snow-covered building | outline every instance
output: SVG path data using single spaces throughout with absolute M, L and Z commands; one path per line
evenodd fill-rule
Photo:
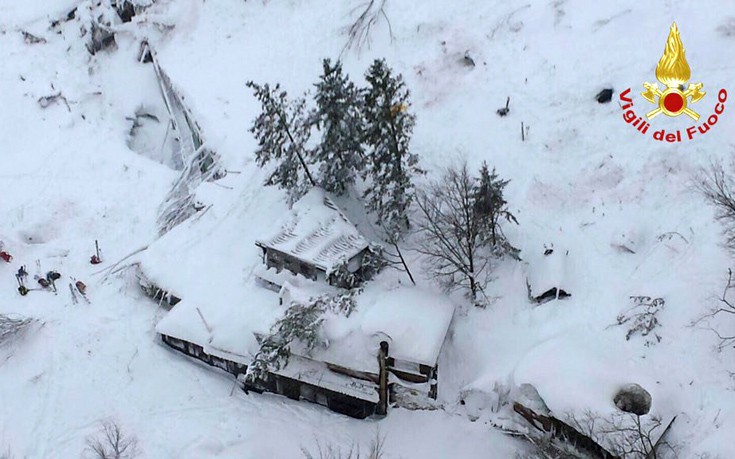
M 139 280 L 148 295 L 173 306 L 157 324 L 156 329 L 164 343 L 170 347 L 235 376 L 247 390 L 272 392 L 325 405 L 335 411 L 359 418 L 382 413 L 393 395 L 401 402 L 407 393 L 416 400 L 429 402 L 428 397 L 436 397 L 438 361 L 454 312 L 454 305 L 443 295 L 413 287 L 402 286 L 388 280 L 365 283 L 360 291 L 351 290 L 350 312 L 327 307 L 321 312 L 318 344 L 310 349 L 303 348 L 299 342 L 291 342 L 288 362 L 279 368 L 269 365 L 265 376 L 255 381 L 246 381 L 244 376 L 260 350 L 261 340 L 272 332 L 274 327 L 294 303 L 305 304 L 317 297 L 333 299 L 349 291 L 328 283 L 332 272 L 361 275 L 369 264 L 362 258 L 371 254 L 369 243 L 322 190 L 314 189 L 294 205 L 285 221 L 279 225 L 275 210 L 269 219 L 252 221 L 253 210 L 244 211 L 242 206 L 259 204 L 227 201 L 232 207 L 226 212 L 211 211 L 172 230 L 138 256 Z M 209 199 L 230 198 L 218 188 L 205 186 L 201 190 Z M 256 235 L 270 232 L 271 236 L 262 239 Z M 166 299 L 175 295 L 175 305 Z
M 266 266 L 279 272 L 284 269 L 310 279 L 326 281 L 333 270 L 345 264 L 347 271 L 359 277 L 363 274 L 361 270 L 364 256 L 369 252 L 369 243 L 338 207 L 322 189 L 314 188 L 294 204 L 290 214 L 274 233 L 269 236 L 256 240 L 255 244 L 262 250 L 263 260 Z
M 361 418 L 377 413 L 381 397 L 381 378 L 386 378 L 385 397 L 390 397 L 396 385 L 403 385 L 424 396 L 436 398 L 438 361 L 454 312 L 454 306 L 441 296 L 415 288 L 401 287 L 388 291 L 372 286 L 357 297 L 357 308 L 349 317 L 339 314 L 328 314 L 322 327 L 323 342 L 328 343 L 305 353 L 294 347 L 286 365 L 269 373 L 263 380 L 245 385 L 247 389 L 278 393 L 296 400 L 301 399 L 324 405 L 335 411 Z M 165 343 L 175 349 L 228 372 L 243 380 L 247 368 L 258 349 L 257 337 L 265 334 L 283 311 L 276 294 L 266 289 L 255 288 L 243 304 L 225 304 L 180 302 L 157 324 L 156 329 Z M 386 358 L 381 367 L 380 356 Z
M 542 253 L 529 259 L 530 270 L 529 275 L 527 280 L 530 300 L 541 303 L 555 299 L 566 298 L 571 296 L 571 291 L 568 285 L 569 261 L 569 251 L 564 249 L 556 248 L 552 245 L 548 245 Z

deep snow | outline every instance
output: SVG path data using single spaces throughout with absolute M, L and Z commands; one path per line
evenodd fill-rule
M 259 108 L 244 82 L 280 82 L 293 96 L 313 87 L 324 57 L 338 57 L 356 1 L 337 5 L 315 1 L 161 0 L 133 24 L 120 26 L 117 49 L 89 58 L 74 21 L 60 26 L 61 34 L 48 29 L 49 21 L 65 15 L 77 1 L 21 2 L 0 0 L 0 139 L 0 238 L 15 258 L 12 265 L 0 263 L 0 312 L 37 317 L 41 323 L 19 343 L 0 349 L 0 451 L 9 448 L 17 458 L 77 457 L 102 418 L 113 417 L 138 438 L 145 457 L 299 458 L 299 448 L 329 437 L 343 445 L 368 442 L 377 426 L 387 437 L 387 458 L 511 458 L 519 444 L 489 427 L 490 413 L 471 423 L 458 397 L 470 388 L 491 393 L 495 386 L 533 383 L 554 413 L 615 410 L 612 398 L 618 386 L 636 381 L 653 394 L 653 412 L 665 418 L 680 415 L 672 432 L 685 457 L 734 457 L 735 401 L 733 349 L 715 352 L 716 336 L 702 326 L 690 326 L 720 295 L 730 261 L 712 210 L 691 187 L 699 168 L 719 159 L 729 164 L 735 143 L 735 121 L 729 101 L 719 122 L 708 134 L 681 144 L 662 144 L 638 133 L 623 121 L 617 93 L 631 86 L 638 115 L 650 108 L 639 95 L 644 81 L 651 81 L 672 20 L 679 25 L 694 81 L 702 81 L 708 94 L 696 107 L 704 117 L 713 111 L 719 87 L 733 93 L 735 42 L 731 30 L 735 8 L 730 2 L 670 0 L 655 6 L 629 1 L 602 4 L 575 0 L 548 2 L 387 2 L 393 40 L 384 21 L 375 26 L 370 48 L 344 54 L 345 68 L 357 83 L 373 58 L 383 57 L 406 78 L 418 120 L 412 145 L 431 179 L 463 154 L 474 169 L 485 159 L 510 181 L 507 198 L 521 225 L 505 229 L 525 261 L 500 265 L 490 290 L 496 301 L 487 309 L 460 308 L 440 360 L 439 398 L 446 410 L 425 412 L 394 410 L 382 421 L 355 421 L 314 405 L 233 390 L 232 379 L 160 346 L 154 327 L 166 312 L 139 294 L 132 273 L 104 277 L 102 269 L 146 244 L 151 248 L 136 257 L 153 268 L 152 276 L 184 288 L 186 301 L 205 301 L 214 289 L 224 301 L 244 301 L 238 294 L 261 260 L 254 243 L 288 212 L 283 192 L 261 186 L 266 173 L 254 165 L 254 141 L 247 129 Z M 178 173 L 127 148 L 129 119 L 138 107 L 161 102 L 152 67 L 135 62 L 141 38 L 148 38 L 157 50 L 162 65 L 185 96 L 208 140 L 232 172 L 217 184 L 202 184 L 196 196 L 212 208 L 157 240 L 156 212 Z M 527 301 L 526 281 L 534 259 L 548 242 L 570 249 L 571 298 L 536 306 Z M 660 343 L 647 348 L 640 339 L 625 340 L 625 328 L 608 326 L 628 307 L 631 294 L 665 298 Z M 35 275 L 36 261 L 63 274 L 58 294 L 34 291 L 21 298 L 15 291 L 14 271 L 23 263 Z M 68 292 L 69 275 L 87 282 L 91 304 L 72 305 Z M 95 238 L 101 242 L 105 263 L 97 268 L 88 264 Z M 689 127 L 689 119 L 656 118 L 654 125 L 671 129 Z M 61 91 L 68 101 L 42 109 L 36 99 Z M 594 94 L 610 84 L 617 91 L 611 104 L 596 104 Z M 408 280 L 401 273 L 387 272 L 376 282 L 387 288 Z M 422 270 L 410 237 L 404 245 L 414 271 Z M 46 38 L 46 44 L 24 44 L 21 29 Z M 723 333 L 735 331 L 735 321 L 714 323 Z M 470 69 L 460 62 L 467 51 L 477 65 Z M 495 115 L 511 96 L 509 116 Z M 527 141 L 521 142 L 520 122 L 529 127 Z M 635 254 L 618 249 L 624 240 Z M 251 247 L 233 255 L 230 247 Z

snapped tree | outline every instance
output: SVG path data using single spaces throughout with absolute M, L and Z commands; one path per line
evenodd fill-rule
M 308 156 L 307 146 L 311 133 L 311 129 L 304 97 L 289 102 L 287 92 L 280 89 L 280 84 L 272 88 L 267 84 L 259 85 L 251 81 L 246 85 L 253 90 L 255 96 L 261 104 L 262 110 L 253 122 L 250 129 L 259 143 L 255 153 L 257 165 L 261 167 L 271 162 L 277 162 L 277 166 L 266 180 L 265 184 L 277 186 L 288 191 L 292 202 L 304 195 L 310 185 L 315 187 L 316 183 L 307 165 Z
M 292 302 L 282 317 L 272 326 L 269 334 L 259 339 L 259 349 L 247 370 L 246 380 L 252 383 L 264 379 L 269 371 L 279 369 L 288 364 L 292 346 L 297 344 L 303 353 L 307 354 L 319 344 L 325 344 L 320 335 L 320 327 L 324 320 L 323 316 L 325 312 L 329 311 L 349 316 L 354 309 L 356 295 L 360 293 L 361 289 L 352 289 L 333 295 L 327 294 L 310 298 L 306 303 Z

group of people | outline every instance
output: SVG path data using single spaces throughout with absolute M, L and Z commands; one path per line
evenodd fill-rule
M 61 277 L 61 274 L 53 270 L 46 273 L 45 278 L 37 274 L 33 276 L 42 289 L 51 290 L 55 292 L 57 291 L 55 282 Z M 23 297 L 31 290 L 27 287 L 26 283 L 29 276 L 24 264 L 18 270 L 16 274 L 16 278 L 19 285 L 18 291 Z
M 61 274 L 55 270 L 48 271 L 44 276 L 37 274 L 32 277 L 40 287 L 34 288 L 30 288 L 28 284 L 29 274 L 24 264 L 17 271 L 15 275 L 18 285 L 17 290 L 21 296 L 26 296 L 31 290 L 45 290 L 57 292 L 56 282 L 61 278 Z M 86 285 L 81 281 L 71 278 L 74 283 L 73 288 L 71 282 L 69 286 L 72 294 L 72 298 L 76 304 L 76 294 L 74 287 L 86 300 Z M 0 240 L 0 259 L 6 263 L 11 263 L 13 259 L 12 255 L 3 249 L 3 242 Z M 93 265 L 101 263 L 98 246 L 96 253 L 90 261 Z M 37 272 L 41 273 L 40 260 L 36 260 Z

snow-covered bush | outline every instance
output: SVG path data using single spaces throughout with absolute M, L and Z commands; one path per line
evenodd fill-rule
M 375 437 L 366 449 L 366 454 L 362 455 L 360 447 L 353 444 L 346 450 L 329 441 L 323 443 L 318 440 L 316 442 L 316 450 L 312 452 L 304 447 L 300 448 L 305 459 L 379 459 L 383 458 L 385 450 L 385 436 L 380 434 L 379 430 L 376 430 Z
M 0 314 L 0 346 L 2 346 L 10 343 L 16 339 L 20 338 L 32 323 L 35 322 L 35 319 L 18 316 L 18 318 Z
M 728 317 L 735 318 L 735 302 L 728 298 L 728 294 L 733 287 L 733 274 L 732 269 L 728 269 L 728 279 L 721 295 L 718 299 L 719 301 L 717 305 L 710 308 L 708 312 L 699 317 L 693 324 L 705 323 L 709 328 L 719 339 L 718 350 L 722 350 L 727 347 L 735 347 L 735 333 L 731 332 L 721 333 L 718 327 L 708 324 L 710 320 L 717 319 L 721 321 Z
M 617 316 L 616 325 L 621 325 L 628 324 L 628 330 L 626 334 L 626 340 L 630 340 L 632 336 L 639 335 L 643 337 L 648 337 L 651 333 L 653 336 L 646 339 L 645 344 L 647 346 L 653 345 L 661 341 L 661 336 L 653 330 L 660 326 L 657 315 L 663 308 L 666 301 L 662 298 L 653 298 L 646 296 L 631 296 L 632 306 Z

